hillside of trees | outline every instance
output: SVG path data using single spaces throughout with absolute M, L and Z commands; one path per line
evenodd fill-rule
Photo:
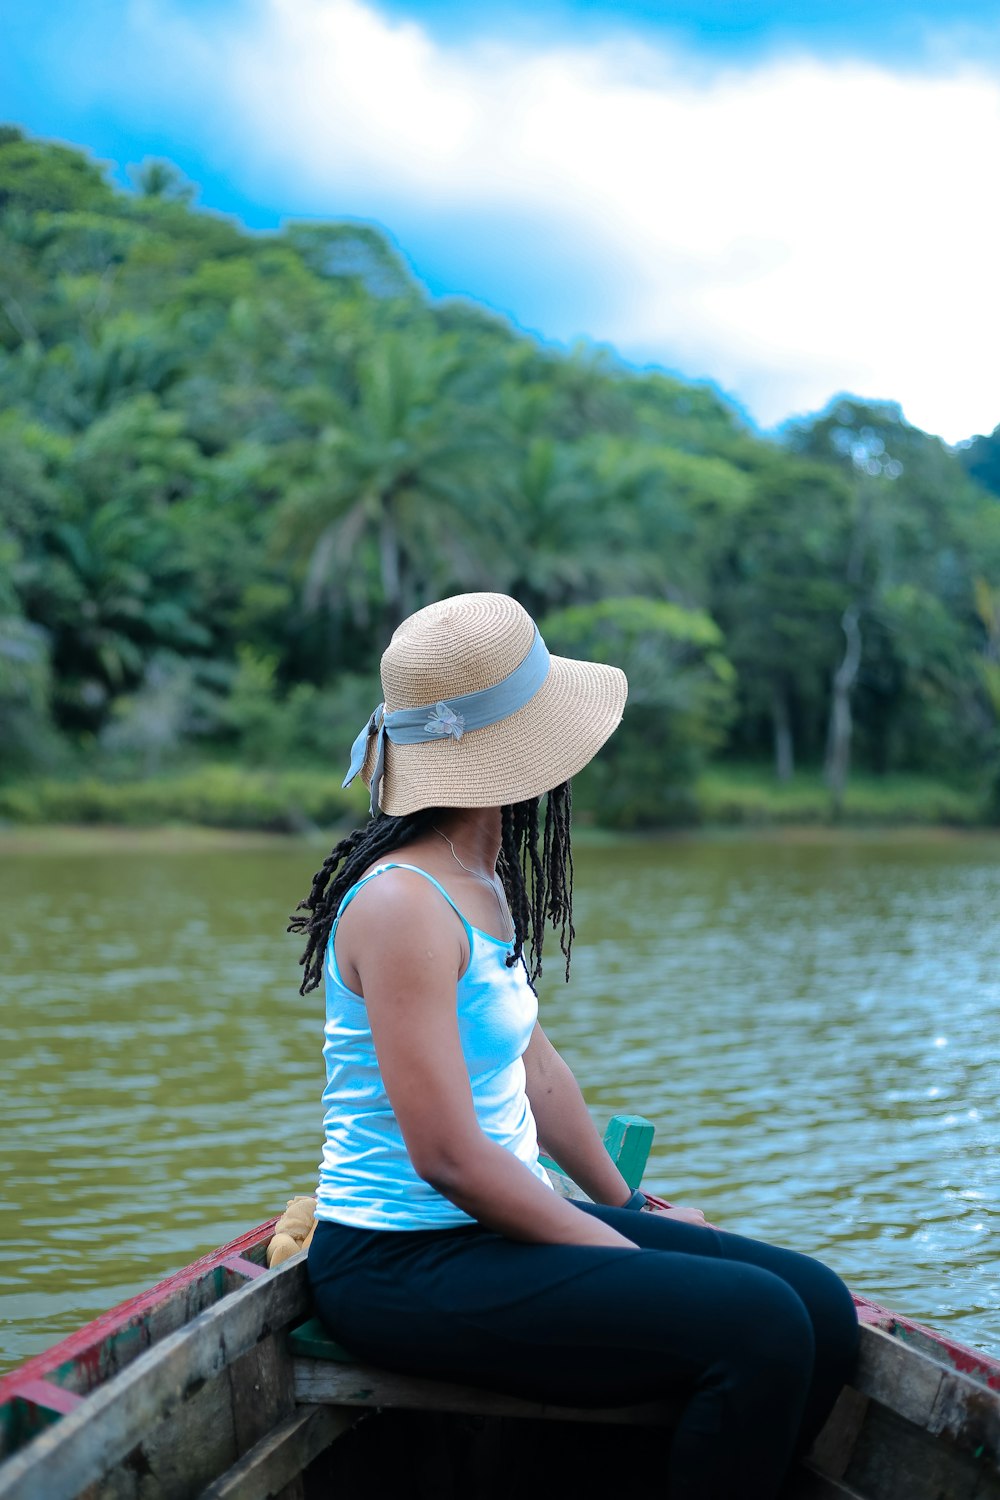
M 0 783 L 91 775 L 122 783 L 206 763 L 337 770 L 376 699 L 378 658 L 395 624 L 415 607 L 448 593 L 485 588 L 514 593 L 537 618 L 552 649 L 619 662 L 632 682 L 628 717 L 587 783 L 597 817 L 625 827 L 689 817 L 693 780 L 708 760 L 759 764 L 780 780 L 802 765 L 825 769 L 835 812 L 851 771 L 926 773 L 979 788 L 986 817 L 1000 811 L 1000 430 L 956 452 L 905 422 L 896 406 L 840 397 L 821 416 L 789 425 L 780 442 L 756 435 L 712 389 L 629 368 L 601 349 L 552 350 L 463 300 L 430 300 L 380 233 L 354 223 L 291 223 L 278 234 L 254 234 L 193 206 L 191 190 L 166 163 L 146 163 L 130 193 L 115 190 L 85 153 L 0 128 Z

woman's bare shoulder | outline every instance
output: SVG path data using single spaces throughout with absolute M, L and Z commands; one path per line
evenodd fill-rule
M 415 933 L 452 938 L 461 945 L 465 937 L 462 921 L 435 883 L 436 878 L 419 866 L 402 868 L 406 860 L 379 861 L 371 867 L 341 919 L 341 931 L 366 940 L 374 936 L 390 947 L 400 940 L 411 941 Z

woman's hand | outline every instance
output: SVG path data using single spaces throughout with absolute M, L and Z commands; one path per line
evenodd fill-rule
M 650 1201 L 642 1211 L 693 1224 L 699 1227 L 716 1227 L 707 1221 L 702 1211 L 695 1208 L 676 1205 L 663 1205 Z

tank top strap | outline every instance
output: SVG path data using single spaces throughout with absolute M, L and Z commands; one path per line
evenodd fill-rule
M 387 871 L 394 869 L 406 870 L 420 875 L 436 889 L 456 914 L 462 923 L 467 935 L 471 954 L 474 946 L 473 929 L 462 912 L 442 884 L 426 871 L 419 867 L 401 862 L 388 862 L 376 866 L 351 887 L 342 898 L 331 933 L 331 942 L 334 935 L 341 916 L 361 889 L 371 881 Z

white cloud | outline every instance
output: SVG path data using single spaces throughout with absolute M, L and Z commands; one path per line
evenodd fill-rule
M 620 34 L 599 46 L 442 45 L 415 23 L 390 20 L 360 0 L 267 0 L 195 29 L 163 0 L 144 0 L 132 10 L 133 37 L 150 58 L 172 58 L 172 78 L 211 107 L 216 152 L 246 192 L 279 179 L 329 212 L 378 217 L 392 227 L 394 214 L 469 223 L 470 255 L 476 222 L 511 215 L 511 256 L 550 254 L 557 279 L 561 246 L 584 246 L 597 283 L 575 327 L 543 327 L 554 338 L 584 330 L 627 354 L 716 379 L 766 425 L 823 403 L 840 388 L 900 401 L 909 419 L 952 440 L 1000 422 L 1000 209 L 993 183 L 1000 154 L 1000 77 L 952 57 L 940 75 L 902 74 L 869 64 L 826 64 L 809 56 L 716 69 Z

